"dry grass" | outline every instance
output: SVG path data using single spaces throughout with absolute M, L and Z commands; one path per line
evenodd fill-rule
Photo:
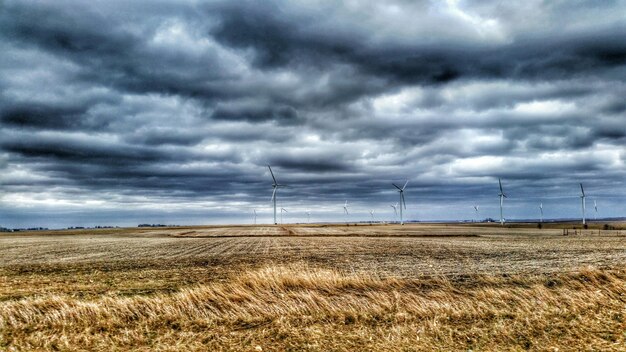
M 0 350 L 259 350 L 468 350 L 626 350 L 626 237 L 609 232 L 583 236 L 561 236 L 559 230 L 479 228 L 474 226 L 413 225 L 404 227 L 364 226 L 355 227 L 291 226 L 286 228 L 218 227 L 38 233 L 0 237 Z M 210 236 L 193 237 L 203 231 L 211 232 Z M 182 230 L 192 237 L 179 238 Z M 219 236 L 230 232 L 234 237 Z
M 144 297 L 102 297 L 90 301 L 63 295 L 46 295 L 1 303 L 0 308 L 0 346 L 5 349 L 94 350 L 220 350 L 224 349 L 237 350 L 434 350 L 438 349 L 511 350 L 622 350 L 626 348 L 625 324 L 626 273 L 620 270 L 602 271 L 590 269 L 574 274 L 523 276 L 475 276 L 463 281 L 453 281 L 443 278 L 405 279 L 383 278 L 362 274 L 343 274 L 333 270 L 313 269 L 304 264 L 288 266 L 270 266 L 236 275 L 230 281 L 182 289 L 178 292 Z

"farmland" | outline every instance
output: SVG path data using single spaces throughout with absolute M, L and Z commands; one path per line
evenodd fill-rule
M 77 230 L 4 234 L 0 238 L 0 349 L 58 349 L 121 350 L 132 349 L 333 350 L 365 350 L 494 349 L 517 349 L 582 348 L 624 350 L 625 346 L 626 310 L 626 230 L 589 230 L 564 236 L 560 225 L 551 228 L 413 224 L 409 225 L 339 226 L 218 226 L 171 228 Z

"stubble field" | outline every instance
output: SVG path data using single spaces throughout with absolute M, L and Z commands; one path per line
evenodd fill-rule
M 411 224 L 407 225 L 341 226 L 252 226 L 86 230 L 4 234 L 0 238 L 0 350 L 400 350 L 558 350 L 626 350 L 626 231 L 589 231 L 563 236 L 562 228 L 549 228 Z

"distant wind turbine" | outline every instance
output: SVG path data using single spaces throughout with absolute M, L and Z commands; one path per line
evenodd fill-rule
M 479 220 L 479 207 L 480 206 L 476 205 L 474 207 L 476 218 L 477 223 Z
M 401 188 L 394 183 L 392 183 L 393 186 L 397 188 L 400 195 L 400 203 L 399 201 L 400 209 L 400 224 L 404 226 L 403 219 L 403 206 L 405 210 L 406 208 L 405 198 L 404 195 L 404 191 L 408 183 L 408 179 L 402 188 Z
M 540 220 L 541 224 L 543 221 L 543 215 L 544 217 L 543 209 L 543 205 L 541 202 L 539 207 L 540 211 L 540 215 L 541 215 Z
M 348 208 L 348 201 L 346 200 L 344 205 L 343 208 L 345 216 L 346 222 L 347 224 L 348 222 L 348 217 L 349 213 Z
M 371 221 L 373 224 L 374 220 L 374 210 L 370 210 L 369 212 L 371 216 Z
M 596 200 L 594 200 L 595 217 L 594 219 L 597 220 L 597 218 L 598 210 Z
M 281 187 L 285 187 L 285 185 L 278 184 L 270 166 L 271 165 L 267 165 L 273 179 L 273 185 L 272 183 L 273 191 L 272 197 L 273 205 L 274 222 L 275 226 L 277 224 L 276 197 L 276 193 L 278 188 Z M 282 218 L 282 213 L 281 216 Z
M 585 201 L 586 195 L 585 197 L 584 189 L 582 183 L 580 183 L 581 193 L 581 197 L 580 195 L 581 200 L 582 212 L 582 222 L 584 226 L 586 224 L 585 211 Z
M 309 210 L 308 209 L 305 213 L 307 216 L 307 223 L 310 223 L 310 216 L 311 214 Z
M 281 207 L 280 220 L 281 226 L 283 223 L 283 212 L 289 212 L 286 209 Z
M 396 205 L 390 205 L 390 207 L 392 207 L 394 211 L 394 223 L 397 222 L 397 217 L 398 213 L 397 211 L 398 203 L 394 204 Z
M 256 226 L 257 222 L 257 216 L 256 209 L 253 209 L 254 217 L 254 223 Z
M 502 227 L 504 225 L 503 208 L 503 199 L 508 197 L 506 195 L 503 191 L 503 189 L 500 177 L 499 180 L 499 187 L 500 191 L 499 195 L 500 201 L 500 222 Z

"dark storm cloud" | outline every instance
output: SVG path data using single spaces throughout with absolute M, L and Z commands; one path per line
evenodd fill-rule
M 333 155 L 314 156 L 298 154 L 296 155 L 276 156 L 269 159 L 270 164 L 281 167 L 286 170 L 291 172 L 295 171 L 314 172 L 318 172 L 323 173 L 331 171 L 347 171 L 351 169 L 347 162 L 340 160 L 333 159 Z
M 126 207 L 136 206 L 147 212 L 182 211 L 219 214 L 266 206 L 272 190 L 266 164 L 272 164 L 280 181 L 291 185 L 279 193 L 286 206 L 322 208 L 331 219 L 347 198 L 358 208 L 387 207 L 398 197 L 390 183 L 410 179 L 407 201 L 439 203 L 455 209 L 475 201 L 494 201 L 496 177 L 503 177 L 521 205 L 536 201 L 546 189 L 555 197 L 570 197 L 578 181 L 588 183 L 591 194 L 612 199 L 624 198 L 626 58 L 624 7 L 620 2 L 532 2 L 525 4 L 494 2 L 360 2 L 355 4 L 239 1 L 183 2 L 56 2 L 6 1 L 0 7 L 0 177 L 6 202 L 32 208 L 35 215 L 56 204 L 68 204 L 68 211 L 94 201 L 117 215 Z M 443 214 L 420 214 L 415 207 L 407 211 L 411 217 L 441 218 Z M 610 208 L 616 216 L 625 210 L 616 200 Z
M 368 37 L 358 32 L 340 31 L 338 27 L 340 23 L 318 25 L 325 14 L 317 13 L 307 16 L 292 16 L 279 6 L 251 2 L 235 3 L 210 8 L 210 13 L 219 12 L 220 23 L 211 32 L 216 38 L 227 45 L 255 49 L 255 63 L 261 67 L 278 67 L 293 64 L 323 65 L 336 61 L 352 65 L 365 74 L 388 77 L 403 83 L 444 83 L 462 78 L 504 78 L 539 79 L 568 77 L 603 72 L 626 64 L 626 43 L 614 40 L 626 34 L 626 26 L 622 25 L 609 30 L 601 29 L 588 32 L 556 35 L 548 37 L 529 37 L 504 45 L 462 43 L 454 40 L 443 40 L 435 44 L 397 45 L 391 43 L 373 47 L 368 44 Z
M 86 112 L 85 107 L 40 106 L 29 104 L 22 106 L 17 106 L 12 108 L 4 109 L 0 113 L 0 120 L 4 123 L 18 127 L 37 128 L 62 129 L 71 129 L 85 124 L 90 122 L 82 119 Z
M 120 18 L 91 10 L 82 4 L 49 4 L 32 4 L 11 4 L 6 6 L 1 27 L 7 39 L 19 46 L 40 48 L 46 52 L 72 61 L 83 69 L 74 78 L 84 81 L 100 83 L 135 92 L 150 92 L 191 96 L 201 96 L 205 98 L 219 97 L 226 88 L 215 85 L 210 81 L 229 76 L 210 51 L 196 56 L 185 56 L 167 48 L 152 46 L 146 41 L 153 38 L 158 25 L 168 19 L 165 13 L 146 14 L 145 21 L 133 22 L 132 16 Z
M 254 105 L 226 107 L 217 106 L 210 118 L 217 120 L 235 120 L 258 121 L 266 121 L 268 120 L 284 122 L 289 122 L 289 120 L 294 120 L 298 118 L 298 112 L 293 107 L 287 106 L 280 106 L 276 107 L 268 106 L 254 106 Z
M 99 141 L 85 136 L 81 137 L 69 137 L 50 135 L 27 136 L 18 133 L 15 137 L 11 136 L 2 140 L 0 144 L 4 150 L 29 158 L 53 159 L 65 161 L 88 163 L 125 164 L 130 163 L 160 161 L 166 161 L 172 158 L 179 158 L 181 155 L 173 155 L 153 149 L 137 146 Z

